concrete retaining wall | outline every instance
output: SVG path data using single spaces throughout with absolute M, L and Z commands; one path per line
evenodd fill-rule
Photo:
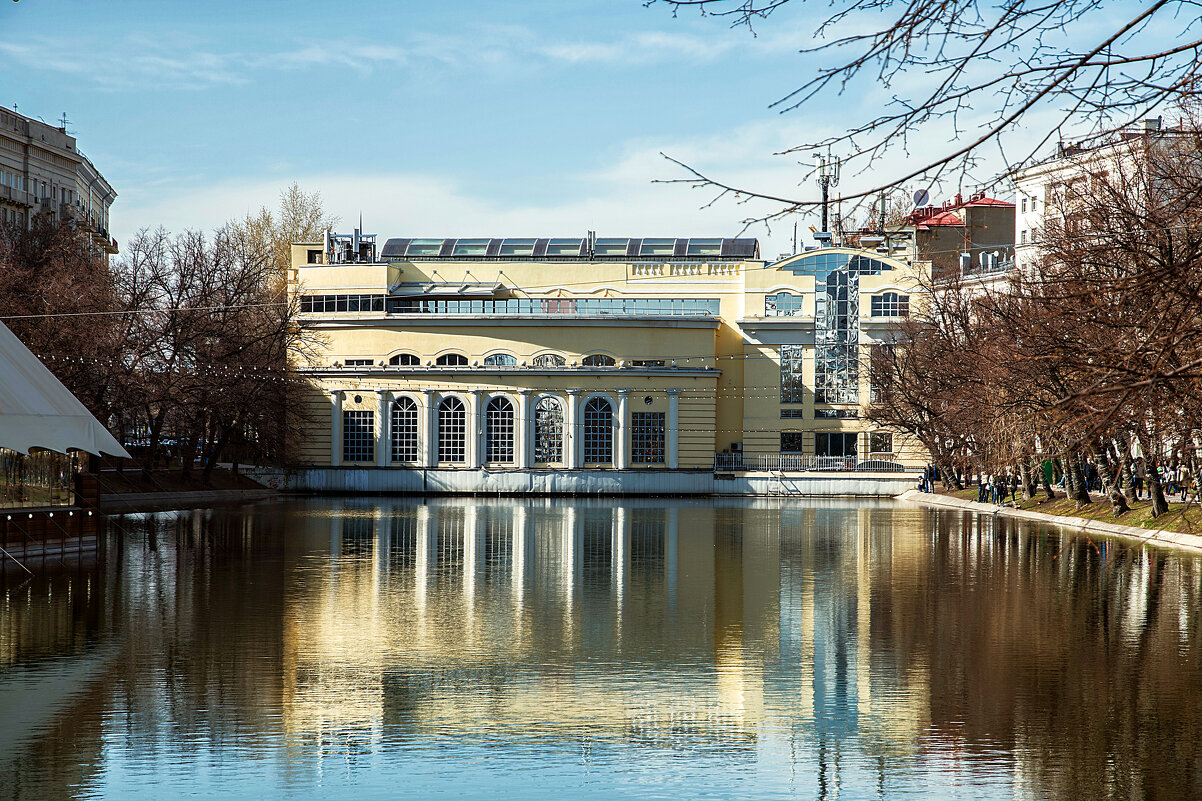
M 593 471 L 509 470 L 505 471 L 373 468 L 246 469 L 246 473 L 265 485 L 286 492 L 333 493 L 428 494 L 664 495 L 702 495 L 743 496 L 780 495 L 804 497 L 829 496 L 893 497 L 916 486 L 918 473 L 851 473 L 821 472 L 788 474 L 779 480 L 767 474 L 739 473 L 715 474 L 709 471 L 653 470 Z
M 1135 544 L 1144 544 L 1175 548 L 1202 554 L 1202 536 L 1177 532 L 1141 528 L 1119 524 L 1073 517 L 1056 515 L 972 501 L 911 489 L 899 496 L 900 500 L 912 502 L 926 506 L 1010 517 L 1054 526 L 1095 536 L 1104 536 Z

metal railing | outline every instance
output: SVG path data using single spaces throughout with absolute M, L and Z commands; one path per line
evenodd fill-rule
M 892 459 L 874 458 L 862 460 L 855 456 L 810 456 L 798 454 L 766 455 L 745 455 L 741 453 L 719 453 L 715 455 L 714 471 L 775 472 L 831 471 L 898 472 L 910 470 L 920 471 L 920 467 L 909 467 Z

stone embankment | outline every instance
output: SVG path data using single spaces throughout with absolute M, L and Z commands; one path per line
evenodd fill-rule
M 1049 514 L 1002 505 L 976 502 L 912 489 L 897 496 L 898 499 L 932 507 L 951 509 L 1015 518 L 1054 526 L 1071 531 L 1088 534 L 1092 537 L 1110 537 L 1129 543 L 1137 543 L 1179 549 L 1193 553 L 1202 553 L 1202 535 L 1150 529 L 1074 517 Z

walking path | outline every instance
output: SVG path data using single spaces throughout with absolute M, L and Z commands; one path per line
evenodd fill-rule
M 935 493 L 927 493 L 916 490 L 910 490 L 896 497 L 901 500 L 934 507 L 956 509 L 978 513 L 1004 516 L 1052 525 L 1096 536 L 1112 537 L 1125 541 L 1180 549 L 1193 553 L 1202 553 L 1202 536 L 1161 530 L 1153 530 L 1068 516 L 1053 515 L 1039 512 L 960 499 Z

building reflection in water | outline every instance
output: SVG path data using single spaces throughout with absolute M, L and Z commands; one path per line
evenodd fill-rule
M 929 542 L 916 532 L 910 543 L 892 527 L 897 510 L 848 505 L 797 509 L 590 503 L 453 501 L 418 504 L 345 500 L 329 510 L 330 554 L 301 575 L 289 601 L 285 719 L 299 751 L 312 742 L 370 748 L 403 728 L 415 736 L 435 736 L 450 727 L 476 735 L 583 738 L 590 741 L 637 742 L 671 748 L 709 748 L 730 758 L 750 755 L 767 730 L 816 742 L 819 780 L 837 770 L 839 743 L 855 735 L 887 754 L 909 754 L 929 719 L 927 664 L 910 665 L 899 677 L 874 669 L 860 651 L 871 639 L 873 570 L 901 559 L 908 575 L 919 569 Z
M 611 776 L 614 765 L 650 765 L 674 786 L 706 771 L 715 783 L 735 774 L 752 789 L 821 798 L 902 794 L 956 797 L 968 780 L 985 795 L 1063 799 L 1189 797 L 1202 782 L 1202 702 L 1194 697 L 1202 676 L 1202 573 L 1196 560 L 1071 540 L 1033 528 L 969 515 L 931 513 L 888 503 L 731 503 L 639 501 L 324 499 L 226 512 L 142 516 L 119 521 L 124 536 L 109 539 L 99 564 L 29 583 L 6 580 L 0 624 L 0 697 L 37 685 L 46 720 L 19 719 L 0 702 L 0 797 L 68 798 L 80 787 L 120 796 L 107 777 L 178 773 L 183 787 L 202 758 L 235 744 L 243 758 L 223 757 L 231 777 L 302 788 L 328 786 L 335 763 L 347 782 L 397 782 L 378 759 L 387 754 L 504 754 L 529 767 L 567 763 Z M 177 764 L 163 765 L 144 755 L 176 755 Z

